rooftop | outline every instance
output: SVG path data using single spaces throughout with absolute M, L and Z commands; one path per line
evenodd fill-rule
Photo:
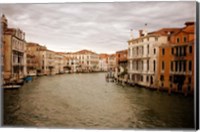
M 89 50 L 83 49 L 85 50 L 78 51 L 73 53 L 78 54 L 98 54 L 94 52 Z

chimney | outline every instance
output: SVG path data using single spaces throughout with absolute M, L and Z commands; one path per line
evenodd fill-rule
M 147 27 L 147 23 L 145 23 L 145 26 L 143 31 L 143 35 L 146 36 L 148 34 Z
M 5 31 L 7 28 L 7 19 L 5 15 L 3 14 L 1 18 L 1 22 L 3 31 Z
M 186 27 L 187 26 L 194 25 L 194 22 L 185 22 Z
M 139 30 L 139 37 L 140 37 L 144 36 L 143 31 L 144 30 Z

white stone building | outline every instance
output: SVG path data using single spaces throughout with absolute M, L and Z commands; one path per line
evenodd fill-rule
M 71 57 L 77 59 L 76 61 L 77 61 L 79 68 L 78 68 L 80 72 L 85 72 L 98 71 L 99 69 L 99 55 L 94 52 L 87 50 L 83 50 L 76 52 L 72 53 L 68 53 L 68 55 L 66 56 Z
M 133 39 L 129 40 L 128 43 L 128 65 L 129 63 L 128 69 L 129 77 L 129 81 L 143 86 L 150 87 L 156 87 L 157 83 L 158 83 L 157 72 L 157 64 L 159 52 L 159 46 L 168 42 L 168 38 L 167 35 L 163 35 L 158 33 L 151 33 L 144 35 L 145 34 L 140 34 L 140 37 Z

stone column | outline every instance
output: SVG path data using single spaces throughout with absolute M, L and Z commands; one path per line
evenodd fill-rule
M 130 59 L 130 71 L 134 70 L 133 69 L 132 59 L 131 61 Z

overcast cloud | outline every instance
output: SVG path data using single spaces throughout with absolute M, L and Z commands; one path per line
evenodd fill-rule
M 9 27 L 21 28 L 26 34 L 26 42 L 35 42 L 47 46 L 48 49 L 56 51 L 65 51 L 63 52 L 75 51 L 83 49 L 87 49 L 92 50 L 98 53 L 113 53 L 119 50 L 126 49 L 128 46 L 127 42 L 130 37 L 130 29 L 134 29 L 134 36 L 138 37 L 138 30 L 144 28 L 144 24 L 148 22 L 147 31 L 153 31 L 165 27 L 183 27 L 186 21 L 195 21 L 195 12 L 196 6 L 194 0 L 190 2 L 148 2 L 116 3 L 78 3 L 56 4 L 1 4 L 0 7 L 1 12 L 5 14 L 8 20 Z

